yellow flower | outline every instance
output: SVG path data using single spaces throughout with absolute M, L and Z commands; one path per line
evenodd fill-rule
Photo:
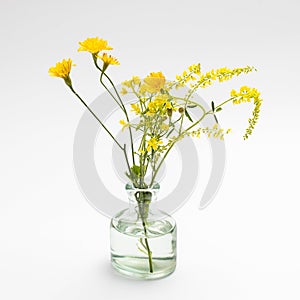
M 140 95 L 144 95 L 147 91 L 147 89 L 146 84 L 142 84 L 140 87 L 139 91 L 138 91 Z
M 108 47 L 108 43 L 106 40 L 100 39 L 97 37 L 93 38 L 88 38 L 84 41 L 79 43 L 81 47 L 77 50 L 80 51 L 85 51 L 89 52 L 93 54 L 97 54 L 101 51 L 106 50 L 112 50 L 113 48 L 109 46 Z
M 132 82 L 136 85 L 137 85 L 141 82 L 139 77 L 137 76 L 133 76 L 132 78 Z
M 232 90 L 230 95 L 232 96 L 230 97 L 237 97 L 238 95 L 238 94 L 234 89 Z
M 240 91 L 238 92 L 234 90 L 231 91 L 231 96 L 236 98 L 233 101 L 234 104 L 239 104 L 242 102 L 250 102 L 252 98 L 253 100 L 258 99 L 260 96 L 260 94 L 258 90 L 254 88 L 251 88 L 246 86 L 242 86 L 240 89 Z
M 107 55 L 107 53 L 103 53 L 103 55 L 101 56 L 96 56 L 99 58 L 103 61 L 103 73 L 106 70 L 109 65 L 120 65 L 120 64 L 117 59 L 111 56 L 112 55 Z
M 149 93 L 153 93 L 158 92 L 163 88 L 166 82 L 165 76 L 161 73 L 163 72 L 152 72 L 144 79 L 145 87 L 145 88 Z
M 200 65 L 200 63 L 196 64 L 194 64 L 190 66 L 189 65 L 189 69 L 188 67 L 189 71 L 195 74 L 200 75 L 200 68 L 201 70 Z
M 173 108 L 171 102 L 167 101 L 166 103 L 165 101 L 165 108 L 170 109 L 172 109 Z
M 123 87 L 120 92 L 123 96 L 124 95 L 128 93 L 128 91 Z
M 49 70 L 48 72 L 50 76 L 59 77 L 65 79 L 69 76 L 71 69 L 72 66 L 76 66 L 71 62 L 73 61 L 69 58 L 68 60 L 64 59 L 60 62 L 56 63 L 56 66 L 54 67 L 49 68 Z
M 64 59 L 60 62 L 56 63 L 56 66 L 54 67 L 49 68 L 48 72 L 50 76 L 58 77 L 63 78 L 66 84 L 70 87 L 72 86 L 72 84 L 70 76 L 69 76 L 72 66 L 75 66 L 75 64 L 73 64 L 71 59 L 69 58 L 68 60 Z
M 136 114 L 140 114 L 141 112 L 140 106 L 137 104 L 131 104 L 131 106 L 132 110 L 130 110 L 136 113 Z
M 147 108 L 148 108 L 148 112 L 147 115 L 150 115 L 156 112 L 156 103 L 154 102 L 149 102 Z
M 120 64 L 117 59 L 111 56 L 112 55 L 107 55 L 107 53 L 103 53 L 103 55 L 102 56 L 98 56 L 98 58 L 100 58 L 104 63 L 105 64 L 110 65 L 108 64 L 115 65 L 120 65 Z
M 182 81 L 182 77 L 180 75 L 176 75 L 176 80 L 180 81 L 181 79 Z
M 162 94 L 164 95 L 160 95 L 154 98 L 154 100 L 148 103 L 147 108 L 148 110 L 147 115 L 151 116 L 152 114 L 160 112 L 159 113 L 162 115 L 166 114 L 168 110 L 175 110 L 177 109 L 173 108 L 172 103 L 168 100 L 169 96 L 166 94 Z
M 148 142 L 147 151 L 150 152 L 152 148 L 154 151 L 157 150 L 159 145 L 163 144 L 164 143 L 160 140 L 157 140 L 157 139 L 153 137 L 152 139 L 151 137 L 151 139 L 146 142 Z
M 131 86 L 131 80 L 126 80 L 122 82 L 122 86 L 123 85 L 126 87 L 130 88 Z
M 123 120 L 120 120 L 119 122 L 122 126 L 122 132 L 125 128 L 129 127 L 129 124 Z

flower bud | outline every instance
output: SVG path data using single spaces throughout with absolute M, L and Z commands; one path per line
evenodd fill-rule
M 181 112 L 181 115 L 184 111 L 184 108 L 180 107 L 178 110 L 180 114 Z

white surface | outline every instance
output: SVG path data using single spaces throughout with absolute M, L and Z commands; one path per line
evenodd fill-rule
M 1 97 L 0 120 L 1 153 L 0 226 L 0 298 L 5 300 L 18 299 L 90 299 L 183 299 L 290 299 L 299 299 L 300 259 L 299 225 L 299 127 L 298 123 L 300 50 L 299 27 L 299 1 L 248 1 L 132 1 L 32 1 L 2 1 L 0 5 L 1 61 Z M 258 87 L 263 93 L 264 101 L 260 121 L 252 137 L 246 143 L 238 138 L 239 130 L 238 120 L 244 118 L 230 113 L 231 119 L 225 122 L 237 131 L 227 142 L 227 167 L 224 182 L 214 202 L 204 211 L 197 210 L 203 183 L 199 182 L 199 187 L 189 202 L 174 215 L 178 224 L 178 268 L 172 276 L 160 281 L 147 282 L 126 280 L 112 272 L 109 263 L 109 221 L 90 207 L 80 193 L 74 178 L 72 162 L 73 135 L 83 110 L 59 79 L 48 78 L 47 69 L 62 58 L 71 56 L 77 62 L 78 74 L 74 78 L 81 86 L 81 93 L 91 101 L 102 91 L 96 86 L 95 72 L 88 67 L 88 55 L 76 52 L 78 41 L 97 35 L 109 40 L 121 62 L 121 66 L 110 70 L 116 83 L 134 74 L 144 76 L 151 71 L 161 70 L 170 78 L 192 63 L 201 62 L 206 70 L 225 65 L 232 67 L 250 64 L 258 68 L 260 72 L 244 78 L 244 82 Z

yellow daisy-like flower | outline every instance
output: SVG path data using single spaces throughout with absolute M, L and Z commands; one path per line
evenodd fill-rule
M 71 59 L 69 58 L 68 60 L 64 59 L 60 62 L 57 62 L 55 67 L 51 67 L 48 72 L 50 76 L 63 78 L 64 79 L 68 78 L 71 70 L 72 65 L 73 66 L 75 66 L 75 64 L 73 64 Z
M 113 48 L 109 46 L 107 41 L 99 38 L 97 37 L 93 38 L 88 38 L 82 42 L 79 42 L 80 47 L 81 46 L 78 50 L 79 51 L 85 51 L 89 52 L 93 54 L 97 54 L 101 51 L 106 50 L 112 50 Z
M 152 148 L 154 151 L 158 149 L 159 145 L 163 144 L 164 143 L 160 140 L 157 140 L 157 139 L 153 137 L 152 139 L 151 137 L 151 139 L 146 142 L 148 142 L 147 151 L 150 152 Z
M 103 53 L 103 55 L 101 56 L 96 56 L 99 58 L 103 61 L 103 73 L 106 70 L 109 65 L 120 65 L 120 64 L 117 59 L 111 56 L 112 55 L 107 55 L 107 53 Z
M 152 72 L 144 79 L 145 87 L 145 88 L 149 93 L 153 93 L 158 92 L 163 88 L 166 82 L 165 76 L 161 73 L 163 72 Z
M 71 59 L 70 58 L 68 59 L 64 59 L 60 62 L 56 63 L 56 66 L 54 67 L 49 68 L 48 72 L 50 76 L 58 77 L 63 78 L 67 86 L 72 87 L 72 81 L 71 83 L 70 73 L 72 66 L 75 66 L 75 64 L 73 64 Z
M 98 58 L 100 58 L 104 63 L 110 65 L 108 64 L 115 65 L 120 65 L 119 61 L 115 58 L 110 55 L 106 54 L 108 53 L 103 53 L 103 55 L 102 56 L 98 56 Z

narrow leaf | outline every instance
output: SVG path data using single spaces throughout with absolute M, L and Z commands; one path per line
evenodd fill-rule
M 212 100 L 211 105 L 213 113 L 215 110 L 214 102 Z
M 187 105 L 188 108 L 193 108 L 197 107 L 197 105 Z
M 218 124 L 218 121 L 216 115 L 214 113 L 214 117 L 217 124 Z
M 185 114 L 188 119 L 192 122 L 193 122 L 193 121 L 187 110 L 185 108 Z

